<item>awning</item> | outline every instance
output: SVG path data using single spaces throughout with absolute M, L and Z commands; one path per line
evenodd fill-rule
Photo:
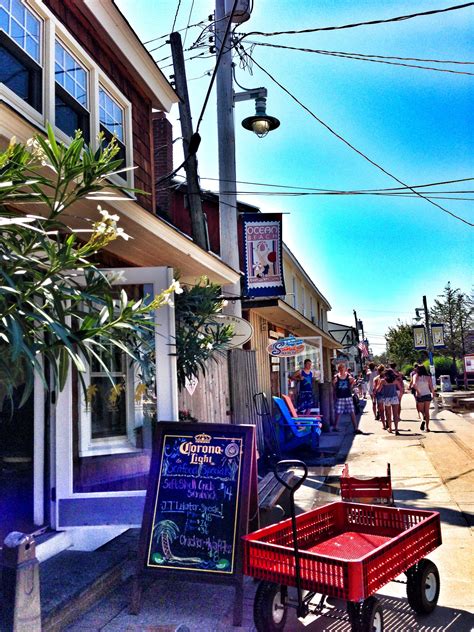
M 323 346 L 330 349 L 339 349 L 341 345 L 326 332 L 315 325 L 314 323 L 284 301 L 277 298 L 258 301 L 247 301 L 243 303 L 242 309 L 251 309 L 260 316 L 280 327 L 284 328 L 292 333 L 296 336 L 321 336 L 322 340 Z

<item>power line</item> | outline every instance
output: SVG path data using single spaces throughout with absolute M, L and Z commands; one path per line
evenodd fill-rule
M 249 57 L 255 65 L 259 68 L 275 83 L 317 121 L 326 128 L 329 132 L 335 136 L 354 151 L 370 163 L 388 176 L 400 184 L 409 189 L 418 196 L 456 219 L 470 226 L 474 226 L 473 223 L 453 213 L 436 202 L 424 196 L 415 189 L 408 185 L 370 158 L 344 138 L 321 119 L 317 116 L 274 77 L 266 70 L 248 53 Z
M 167 38 L 170 36 L 170 32 L 162 35 L 155 38 L 153 38 L 142 43 L 145 45 L 152 43 L 152 42 Z M 181 32 L 185 30 L 199 26 L 201 26 L 205 24 L 205 20 L 203 20 L 194 24 L 193 24 L 181 29 L 179 29 L 175 32 Z
M 187 36 L 188 34 L 188 30 L 192 14 L 194 8 L 194 4 L 195 0 L 192 0 L 187 24 L 185 34 L 184 33 L 183 48 L 184 48 L 186 41 Z
M 206 177 L 202 176 L 201 180 L 219 181 L 226 182 L 234 182 L 238 184 L 245 184 L 257 186 L 263 186 L 275 188 L 290 188 L 295 190 L 316 191 L 343 191 L 345 190 L 337 190 L 325 188 L 308 187 L 304 187 L 293 185 L 286 185 L 270 183 L 265 183 L 250 181 L 245 181 L 223 180 L 218 178 Z M 464 178 L 445 181 L 435 182 L 417 185 L 412 185 L 412 188 L 423 188 L 469 181 L 474 180 L 474 178 Z M 374 192 L 372 191 L 382 192 L 397 191 L 409 188 L 407 187 L 389 187 L 391 188 L 373 189 L 359 189 L 360 192 Z M 353 191 L 349 189 L 345 191 Z
M 405 67 L 455 74 L 474 76 L 471 72 L 425 66 L 392 61 L 386 61 L 390 59 L 410 60 L 412 58 L 393 57 L 374 55 L 370 55 L 355 53 L 350 53 L 339 51 L 330 51 L 297 47 L 285 45 L 272 44 L 263 42 L 252 42 L 254 45 L 282 49 L 304 52 L 355 60 Z M 474 64 L 474 62 L 466 62 L 450 61 L 444 62 L 440 60 L 427 60 L 421 59 L 416 61 L 436 63 Z
M 428 11 L 394 17 L 393 18 L 374 20 L 363 22 L 354 23 L 338 26 L 321 27 L 298 30 L 293 30 L 274 32 L 264 32 L 254 31 L 243 34 L 239 41 L 241 42 L 244 38 L 254 35 L 269 37 L 280 35 L 291 34 L 313 33 L 314 32 L 338 30 L 353 28 L 372 25 L 403 21 L 422 16 L 432 15 L 466 8 L 474 5 L 474 1 L 460 5 L 451 6 L 443 9 L 436 9 Z
M 178 0 L 178 3 L 172 26 L 171 28 L 171 32 L 174 32 L 174 30 L 176 22 L 181 5 L 181 0 Z

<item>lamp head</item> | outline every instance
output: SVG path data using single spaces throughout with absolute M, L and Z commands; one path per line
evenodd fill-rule
M 256 107 L 256 112 L 255 116 L 245 118 L 242 122 L 242 126 L 250 131 L 252 131 L 260 138 L 266 136 L 270 130 L 271 131 L 279 127 L 280 122 L 277 118 L 266 115 L 266 99 L 263 97 L 257 97 L 255 101 Z

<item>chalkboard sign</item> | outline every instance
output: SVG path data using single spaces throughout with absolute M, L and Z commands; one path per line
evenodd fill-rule
M 139 549 L 139 569 L 165 576 L 185 573 L 194 579 L 199 578 L 204 580 L 235 583 L 241 576 L 241 536 L 248 532 L 249 509 L 256 506 L 256 480 L 254 426 L 221 424 L 165 422 L 157 424 Z

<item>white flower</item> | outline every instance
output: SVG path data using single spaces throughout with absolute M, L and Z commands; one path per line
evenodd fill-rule
M 179 294 L 183 293 L 183 288 L 182 290 L 180 283 L 176 280 L 174 278 L 170 286 L 169 290 L 175 292 L 173 293 Z
M 208 350 L 212 350 L 213 348 L 213 344 L 211 343 L 207 343 L 206 347 Z
M 130 237 L 127 233 L 126 234 L 123 228 L 119 227 L 116 229 L 116 233 L 118 237 L 122 237 L 122 238 L 127 241 L 131 238 Z
M 104 208 L 103 210 L 99 204 L 97 208 L 99 212 L 103 217 L 104 221 L 116 222 L 120 220 L 118 215 L 112 215 L 106 210 Z

